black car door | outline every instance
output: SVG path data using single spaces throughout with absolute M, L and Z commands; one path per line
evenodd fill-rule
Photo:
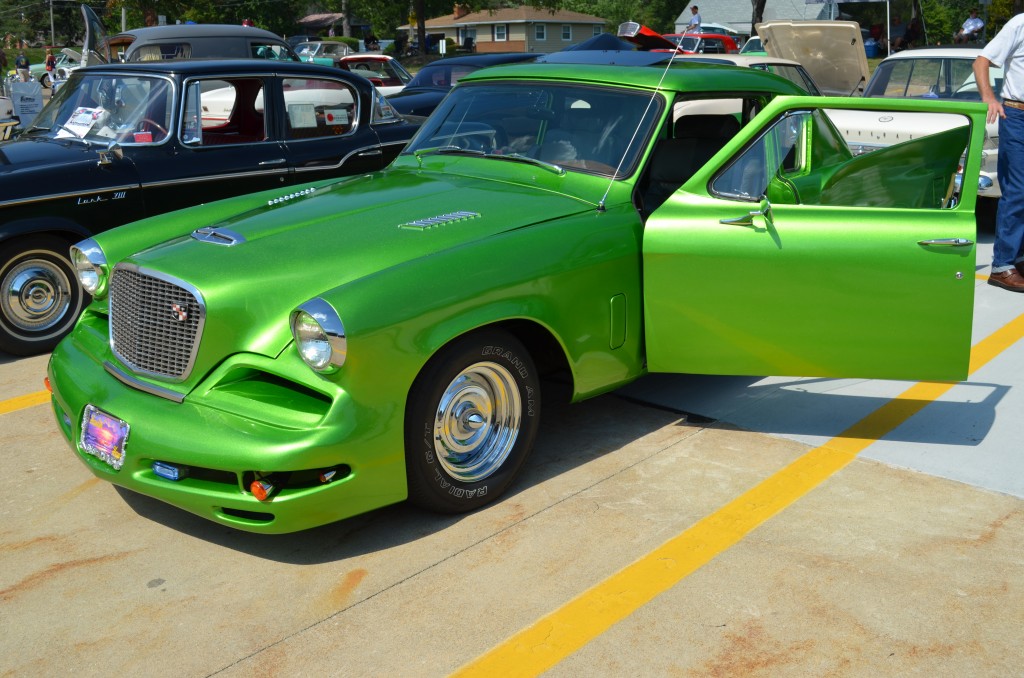
M 370 172 L 382 168 L 393 159 L 410 135 L 384 149 L 372 123 L 375 90 L 367 82 L 365 87 L 340 78 L 311 75 L 281 77 L 278 103 L 282 136 L 290 163 L 298 181 L 304 182 L 337 176 Z
M 176 115 L 175 129 L 165 137 L 165 143 L 155 143 L 136 150 L 133 155 L 142 180 L 147 212 L 154 214 L 233 196 L 283 186 L 293 181 L 283 145 L 272 130 L 265 107 L 267 85 L 274 80 L 268 76 L 222 76 L 195 78 L 185 80 L 181 109 Z M 154 134 L 161 136 L 158 124 Z

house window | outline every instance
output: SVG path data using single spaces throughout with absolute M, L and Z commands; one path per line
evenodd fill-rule
M 546 41 L 546 24 L 535 24 L 535 39 L 539 41 Z
M 599 24 L 595 24 L 593 27 L 593 35 L 595 36 L 599 35 L 603 33 L 603 26 Z
M 561 34 L 563 41 L 568 41 L 572 40 L 572 29 L 571 25 L 565 24 L 562 25 Z
M 507 25 L 504 24 L 494 25 L 493 29 L 494 41 L 508 41 L 507 30 Z

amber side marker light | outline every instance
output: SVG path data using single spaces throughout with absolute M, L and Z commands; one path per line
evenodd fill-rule
M 265 479 L 258 479 L 251 482 L 250 489 L 254 497 L 260 501 L 266 501 L 275 488 L 273 484 Z
M 52 386 L 48 377 L 44 377 L 44 386 L 46 390 L 47 391 L 52 394 L 53 392 Z

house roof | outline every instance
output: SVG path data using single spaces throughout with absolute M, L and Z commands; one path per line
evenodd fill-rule
M 481 25 L 527 23 L 573 23 L 606 24 L 605 19 L 591 15 L 570 11 L 552 11 L 525 6 L 469 13 L 456 19 L 455 14 L 451 14 L 426 20 L 425 24 L 427 29 L 438 28 L 458 27 L 468 25 Z M 407 24 L 398 28 L 407 30 L 411 25 Z

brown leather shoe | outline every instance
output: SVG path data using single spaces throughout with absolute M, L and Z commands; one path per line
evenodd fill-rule
M 1024 292 L 1024 278 L 1019 271 L 1015 268 L 999 273 L 992 273 L 988 279 L 988 284 L 1012 291 L 1017 292 Z
M 1013 264 L 1016 268 L 1017 272 L 1024 276 L 1024 261 Z

